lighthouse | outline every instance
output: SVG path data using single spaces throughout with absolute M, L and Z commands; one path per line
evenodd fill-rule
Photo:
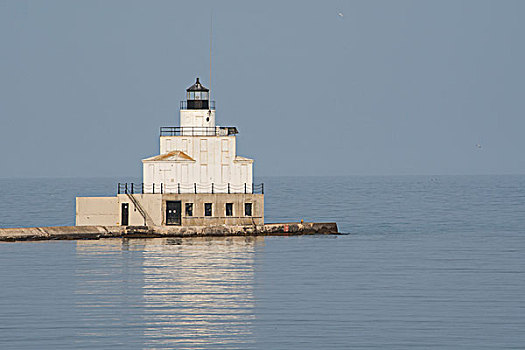
M 187 89 L 185 99 L 180 102 L 180 113 L 179 126 L 160 127 L 159 154 L 143 159 L 143 181 L 139 183 L 118 183 L 116 196 L 98 197 L 76 197 L 75 226 L 12 228 L 0 228 L 0 241 L 63 239 L 137 238 L 211 236 L 301 235 L 306 234 L 338 234 L 337 224 L 308 222 L 264 223 L 264 184 L 253 184 L 253 159 L 237 155 L 236 136 L 239 130 L 233 126 L 216 126 L 215 103 L 211 101 L 209 91 L 198 79 Z
M 143 176 L 146 193 L 153 193 L 154 187 L 158 190 L 162 184 L 164 193 L 193 193 L 197 186 L 197 192 L 224 193 L 244 193 L 253 191 L 253 160 L 236 154 L 236 140 L 237 128 L 216 126 L 215 119 L 215 102 L 209 100 L 209 90 L 203 86 L 197 77 L 196 82 L 186 90 L 186 100 L 180 103 L 180 127 L 160 127 L 160 151 L 158 155 L 143 160 Z
M 180 102 L 179 126 L 160 126 L 159 153 L 142 160 L 143 170 L 143 180 L 139 183 L 117 183 L 116 195 L 103 197 L 76 197 L 76 207 L 75 226 L 4 229 L 0 228 L 0 241 L 56 239 L 91 239 L 125 237 L 134 238 L 210 236 L 300 235 L 307 234 L 338 234 L 337 223 L 304 222 L 264 223 L 264 184 L 254 184 L 253 179 L 253 159 L 237 155 L 236 136 L 239 132 L 235 126 L 220 126 L 216 125 L 215 102 L 210 100 L 210 91 L 198 79 L 186 90 L 185 99 Z
M 236 136 L 239 130 L 233 126 L 216 126 L 215 102 L 210 100 L 210 91 L 197 78 L 194 84 L 186 89 L 185 100 L 180 101 L 179 126 L 168 126 L 160 127 L 159 143 L 159 154 L 143 159 L 143 181 L 139 183 L 119 183 L 117 187 L 117 195 L 113 197 L 77 197 L 76 226 L 151 226 L 155 227 L 170 226 L 264 225 L 264 185 L 253 183 L 253 159 L 237 155 Z

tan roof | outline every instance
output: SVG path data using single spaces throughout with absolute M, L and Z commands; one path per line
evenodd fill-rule
M 234 162 L 242 162 L 253 163 L 253 159 L 248 158 L 240 156 L 236 156 L 234 160 Z
M 147 158 L 142 160 L 143 162 L 156 161 L 195 161 L 194 159 L 185 153 L 181 151 L 173 151 L 159 155 Z

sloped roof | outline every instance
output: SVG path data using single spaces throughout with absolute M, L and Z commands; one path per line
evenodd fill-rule
M 181 151 L 173 151 L 159 155 L 147 158 L 142 160 L 143 162 L 156 161 L 184 161 L 182 162 L 189 161 L 195 161 L 194 159 L 185 153 Z
M 240 162 L 253 163 L 253 159 L 248 158 L 240 156 L 236 156 L 234 160 L 234 162 Z
M 187 92 L 194 91 L 203 91 L 208 92 L 209 90 L 200 83 L 199 78 L 197 78 L 195 83 L 186 90 Z

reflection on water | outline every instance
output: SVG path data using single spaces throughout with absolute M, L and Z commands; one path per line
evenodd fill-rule
M 193 239 L 191 240 L 166 240 L 164 244 L 147 244 L 144 250 L 144 294 L 147 311 L 145 315 L 146 337 L 151 340 L 152 345 L 162 344 L 173 345 L 177 348 L 191 347 L 197 348 L 196 342 L 230 345 L 240 342 L 252 342 L 252 325 L 254 302 L 253 292 L 254 274 L 254 239 Z
M 77 257 L 83 261 L 78 266 L 76 293 L 81 295 L 77 306 L 81 321 L 85 324 L 78 338 L 81 344 L 86 345 L 86 341 L 110 339 L 121 336 L 127 347 L 134 344 L 138 348 L 162 348 L 193 349 L 214 347 L 241 348 L 254 342 L 252 322 L 254 318 L 254 258 L 256 246 L 264 243 L 263 238 L 196 238 L 190 239 L 119 240 L 83 241 L 77 242 Z

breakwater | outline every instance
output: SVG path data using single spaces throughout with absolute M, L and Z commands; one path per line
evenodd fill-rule
M 44 227 L 14 228 L 0 228 L 0 241 L 20 241 L 53 240 L 95 239 L 112 238 L 147 238 L 170 237 L 243 236 L 288 235 L 335 234 L 339 233 L 336 223 L 308 223 L 281 223 L 258 225 L 232 225 L 210 226 L 156 226 L 152 227 L 144 226 L 66 226 Z

